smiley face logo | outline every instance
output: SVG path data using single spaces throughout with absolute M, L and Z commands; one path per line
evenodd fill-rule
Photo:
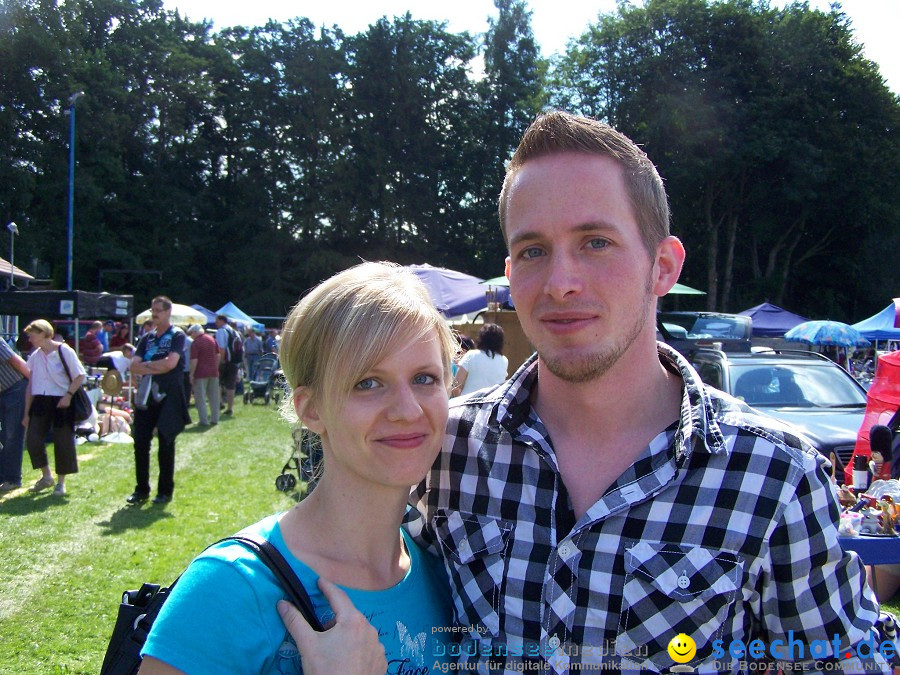
M 683 664 L 693 659 L 696 654 L 696 645 L 693 639 L 686 634 L 682 633 L 674 637 L 670 642 L 667 650 L 669 655 L 676 663 Z

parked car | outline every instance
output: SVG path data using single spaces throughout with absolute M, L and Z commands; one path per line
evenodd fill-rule
M 670 345 L 690 359 L 699 348 L 715 348 L 730 352 L 751 352 L 752 319 L 747 316 L 714 312 L 676 311 L 657 312 L 657 338 Z
M 866 408 L 866 391 L 848 372 L 820 354 L 801 351 L 771 350 L 749 353 L 728 353 L 715 349 L 698 349 L 691 359 L 703 381 L 736 397 L 762 412 L 792 425 L 820 452 L 828 458 L 833 452 L 838 460 L 836 475 L 839 483 L 843 483 L 843 467 L 851 457 Z

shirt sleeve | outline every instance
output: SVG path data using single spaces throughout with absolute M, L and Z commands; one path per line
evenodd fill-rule
M 265 661 L 271 654 L 271 639 L 267 639 L 268 630 L 263 619 L 259 600 L 249 581 L 233 563 L 218 558 L 202 557 L 195 560 L 178 581 L 155 621 L 142 652 L 142 656 L 151 656 L 191 675 L 198 675 L 230 672 L 241 673 L 260 672 Z
M 836 635 L 842 649 L 870 638 L 869 632 L 878 617 L 878 604 L 867 582 L 863 565 L 858 557 L 842 550 L 838 538 L 839 507 L 822 465 L 824 457 L 805 456 L 806 468 L 798 483 L 794 498 L 787 505 L 770 538 L 770 564 L 761 577 L 761 618 L 770 639 L 787 639 L 789 631 L 793 631 L 793 637 L 810 646 L 814 640 L 826 642 L 829 656 L 834 654 L 833 642 Z
M 73 380 L 80 375 L 86 375 L 86 371 L 81 361 L 73 349 L 64 343 L 60 347 L 60 358 L 64 359 Z

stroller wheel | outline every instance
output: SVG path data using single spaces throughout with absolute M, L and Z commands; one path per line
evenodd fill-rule
M 270 396 L 268 392 L 264 395 L 264 404 L 267 405 L 269 404 Z
M 288 492 L 296 486 L 296 478 L 291 474 L 284 473 L 278 476 L 275 481 L 276 488 L 280 491 L 284 492 Z
M 248 404 L 249 399 L 249 395 L 248 393 L 244 393 L 243 397 L 243 401 L 244 405 Z

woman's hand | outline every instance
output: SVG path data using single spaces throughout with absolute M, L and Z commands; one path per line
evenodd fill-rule
M 379 642 L 377 631 L 354 606 L 345 592 L 324 578 L 320 578 L 318 584 L 335 613 L 335 623 L 324 632 L 315 631 L 292 604 L 283 600 L 278 602 L 277 608 L 286 627 L 294 639 L 300 653 L 304 675 L 318 675 L 338 673 L 352 673 L 356 675 L 384 675 L 388 669 L 383 645 Z
M 67 393 L 67 394 L 61 397 L 57 405 L 57 408 L 62 409 L 68 408 L 71 405 L 72 395 Z

